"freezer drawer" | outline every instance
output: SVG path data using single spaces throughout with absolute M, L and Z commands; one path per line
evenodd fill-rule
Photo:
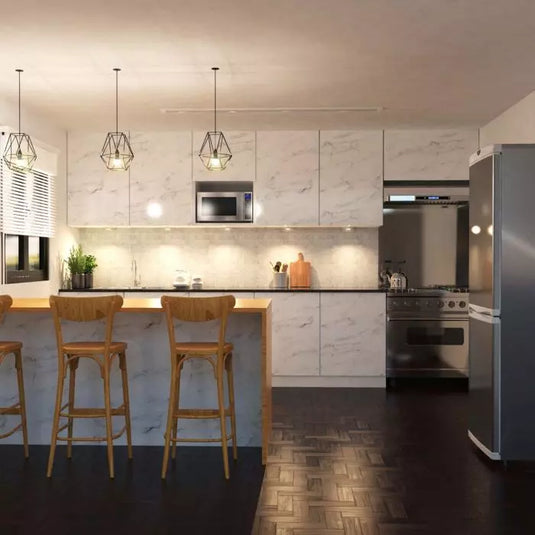
M 477 446 L 492 458 L 498 459 L 500 450 L 500 344 L 500 333 L 501 325 L 500 318 L 481 314 L 471 311 L 469 321 L 469 431 Z

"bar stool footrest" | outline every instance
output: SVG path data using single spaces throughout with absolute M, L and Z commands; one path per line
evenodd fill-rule
M 0 435 L 0 439 L 6 438 L 10 436 L 20 429 L 22 428 L 22 423 L 21 423 L 15 427 L 11 430 L 4 434 Z M 17 414 L 19 414 L 18 412 Z
M 79 442 L 83 441 L 92 442 L 103 442 L 108 439 L 105 437 L 73 437 L 71 438 L 57 435 L 57 440 L 61 441 L 72 442 Z M 114 440 L 120 437 L 126 430 L 126 425 L 120 431 L 112 435 L 112 439 Z
M 220 417 L 219 409 L 179 409 L 174 411 L 173 417 L 176 419 L 215 419 Z M 231 413 L 229 408 L 225 408 L 224 413 L 225 417 L 230 417 Z
M 15 404 L 8 407 L 4 407 L 0 408 L 0 415 L 20 415 L 21 413 L 21 407 L 19 402 L 15 403 Z
M 100 418 L 106 416 L 106 412 L 104 408 L 74 408 L 67 412 L 60 412 L 60 417 L 73 418 Z M 116 408 L 111 408 L 111 416 L 125 416 L 126 412 L 124 404 Z

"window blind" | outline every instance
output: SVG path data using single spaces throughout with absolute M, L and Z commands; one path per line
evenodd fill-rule
M 55 231 L 56 212 L 55 201 L 55 176 L 36 169 L 28 172 L 10 170 L 2 160 L 0 164 L 1 184 L 1 231 L 7 234 L 20 234 L 29 236 L 52 237 Z

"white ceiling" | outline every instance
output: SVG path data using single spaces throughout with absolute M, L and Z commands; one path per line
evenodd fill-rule
M 86 0 L 84 4 L 73 0 L 19 0 L 2 9 L 0 21 L 0 96 L 15 103 L 17 96 L 16 68 L 22 68 L 22 99 L 24 113 L 36 112 L 68 129 L 113 129 L 114 116 L 114 66 L 123 68 L 120 77 L 120 129 L 206 129 L 212 126 L 213 66 L 218 65 L 218 122 L 222 129 L 482 126 L 535 88 L 535 2 L 531 0 Z M 187 110 L 182 113 L 163 114 L 162 109 Z M 382 111 L 351 111 L 376 106 Z

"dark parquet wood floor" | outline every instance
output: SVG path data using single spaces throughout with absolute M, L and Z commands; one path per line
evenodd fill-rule
M 171 468 L 165 484 L 159 478 L 162 447 L 135 447 L 133 463 L 127 462 L 125 448 L 116 448 L 116 480 L 108 480 L 105 448 L 90 446 L 75 446 L 72 462 L 66 461 L 64 449 L 58 451 L 53 480 L 45 479 L 47 446 L 32 446 L 31 459 L 25 463 L 20 446 L 0 445 L 0 535 L 170 534 L 209 535 L 261 535 L 533 535 L 535 531 L 535 463 L 511 463 L 506 467 L 489 461 L 472 446 L 467 437 L 466 392 L 433 385 L 429 388 L 373 389 L 274 389 L 274 430 L 266 473 L 261 466 L 259 448 L 240 448 L 238 464 L 232 465 L 230 482 L 223 479 L 220 452 L 218 447 L 180 447 L 176 466 Z
M 179 447 L 175 467 L 171 462 L 166 482 L 160 479 L 163 447 L 134 447 L 134 460 L 128 463 L 125 447 L 115 447 L 116 477 L 112 482 L 107 476 L 106 451 L 104 447 L 74 445 L 72 462 L 66 461 L 64 445 L 57 452 L 53 478 L 49 481 L 45 476 L 48 446 L 31 446 L 29 461 L 24 461 L 21 446 L 0 445 L 0 535 L 161 535 L 176 534 L 199 535 L 250 535 L 264 470 L 261 464 L 260 448 L 240 448 L 238 463 L 231 463 L 231 478 L 226 482 L 223 472 L 220 447 Z
M 275 389 L 274 394 L 274 423 L 273 438 L 253 530 L 253 535 L 442 535 L 526 535 L 535 533 L 535 463 L 509 463 L 507 467 L 488 460 L 471 445 L 467 436 L 466 390 L 441 383 L 420 387 L 412 386 L 385 391 L 378 389 Z

